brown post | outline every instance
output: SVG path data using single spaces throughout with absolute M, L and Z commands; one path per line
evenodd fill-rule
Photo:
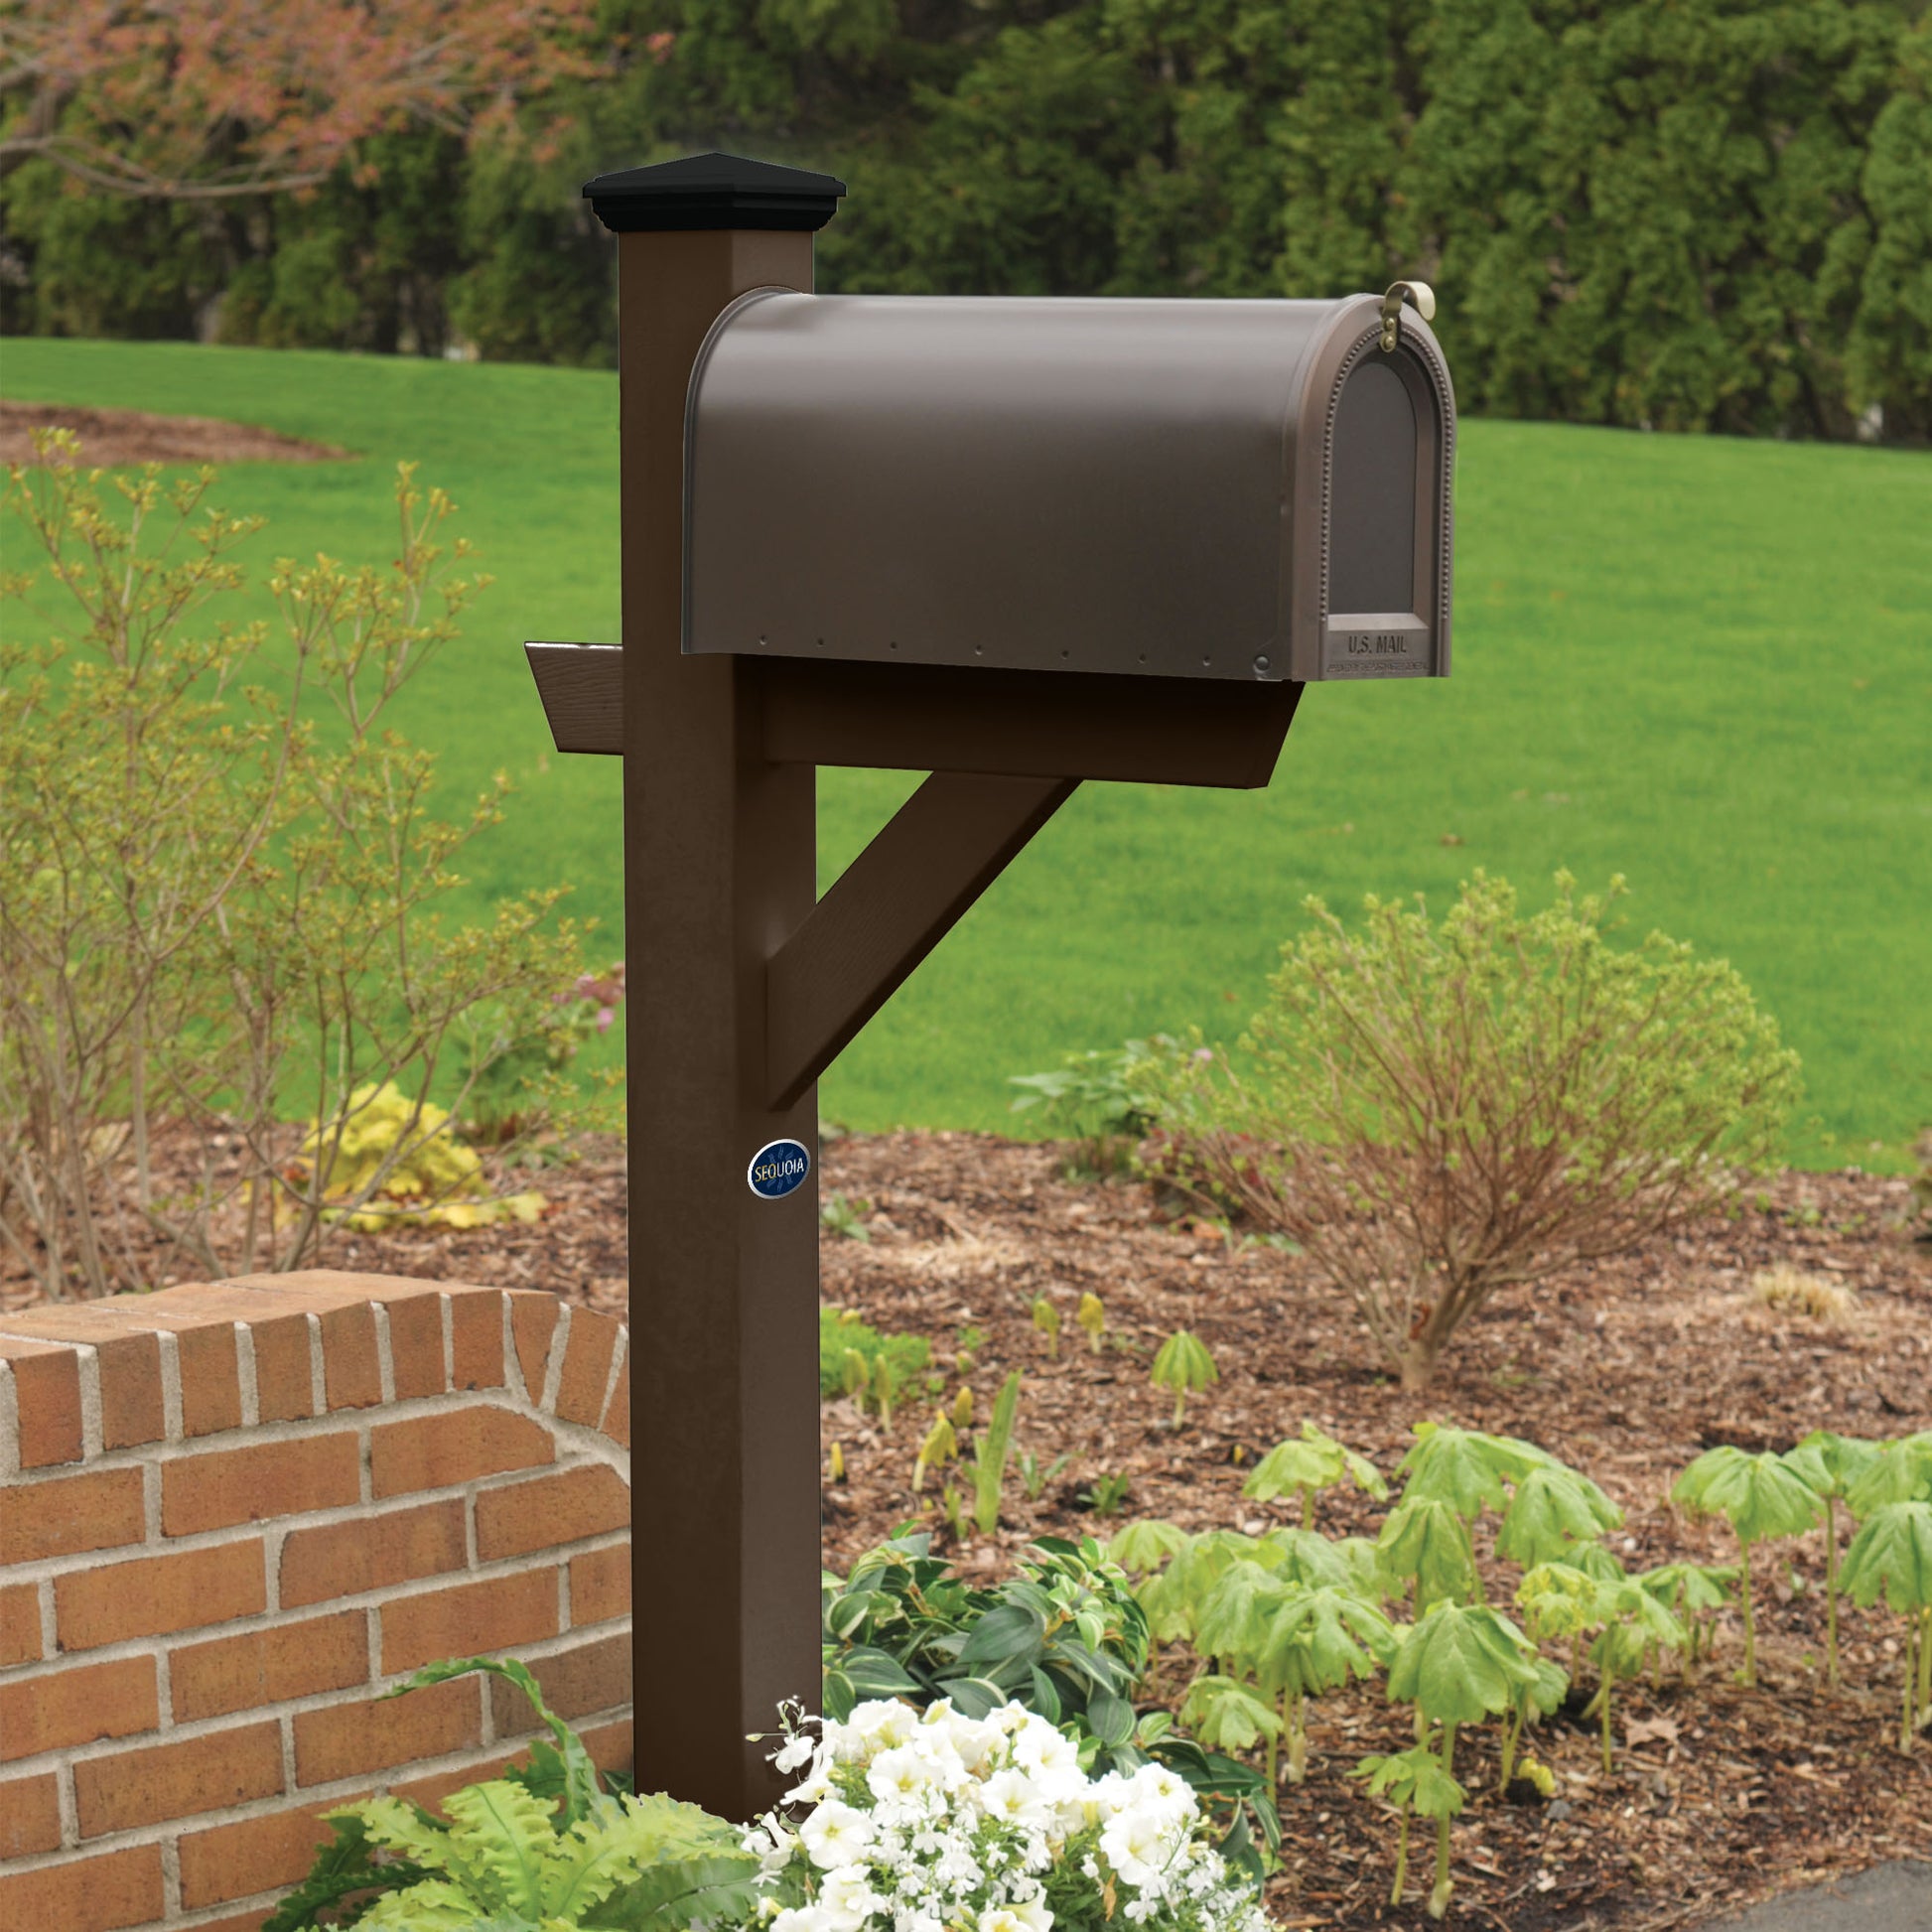
M 830 214 L 839 184 L 786 169 L 711 157 L 600 179 L 587 190 L 600 216 L 619 232 L 622 524 L 622 621 L 629 1236 L 637 1783 L 742 1819 L 774 1801 L 781 1786 L 748 1732 L 770 1732 L 780 1699 L 818 1700 L 817 1176 L 782 1200 L 759 1199 L 746 1181 L 753 1154 L 779 1137 L 816 1149 L 816 1086 L 780 1110 L 766 1105 L 765 960 L 814 907 L 816 881 L 814 767 L 766 759 L 752 664 L 680 654 L 684 413 L 689 373 L 710 324 L 739 295 L 758 286 L 812 287 L 812 232 Z

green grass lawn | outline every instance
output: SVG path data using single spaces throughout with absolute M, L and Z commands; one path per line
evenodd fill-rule
M 1197 1021 L 1218 1036 L 1237 1032 L 1310 892 L 1350 907 L 1368 891 L 1447 897 L 1474 866 L 1507 876 L 1540 901 L 1560 866 L 1589 885 L 1626 873 L 1630 916 L 1731 960 L 1804 1056 L 1810 1099 L 1790 1152 L 1801 1165 L 1897 1165 L 1932 1097 L 1932 458 L 1895 452 L 1470 421 L 1459 460 L 1455 676 L 1443 683 L 1339 686 L 1308 695 L 1268 792 L 1224 794 L 1133 786 L 1086 786 L 873 1025 L 824 1082 L 823 1112 L 853 1126 L 1011 1126 L 1004 1076 L 1052 1064 L 1061 1050 Z M 390 536 L 389 466 L 406 457 L 453 492 L 495 585 L 411 700 L 410 722 L 463 790 L 505 767 L 520 785 L 509 817 L 470 866 L 475 903 L 562 875 L 621 948 L 617 762 L 546 755 L 546 731 L 518 646 L 523 637 L 615 638 L 618 617 L 616 378 L 604 373 L 302 353 L 12 339 L 0 346 L 0 392 L 9 397 L 238 418 L 365 453 L 356 464 L 235 466 L 220 485 L 225 506 L 271 518 L 253 553 L 381 557 Z M 893 775 L 832 771 L 822 780 L 822 864 L 835 872 L 910 786 Z

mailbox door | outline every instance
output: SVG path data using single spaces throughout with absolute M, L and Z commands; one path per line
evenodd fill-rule
M 1376 298 L 1326 303 L 822 297 L 770 290 L 742 298 L 716 325 L 693 373 L 686 423 L 685 640 L 686 650 L 1249 680 L 1423 674 L 1436 667 L 1447 633 L 1447 374 L 1431 339 L 1409 322 L 1394 356 L 1378 351 Z M 1346 627 L 1324 648 L 1329 612 L 1378 620 L 1365 649 Z

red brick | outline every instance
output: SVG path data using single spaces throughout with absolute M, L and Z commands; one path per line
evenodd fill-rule
M 453 1386 L 461 1390 L 505 1387 L 503 1340 L 503 1307 L 500 1293 L 481 1291 L 451 1295 Z
M 489 1474 L 551 1462 L 555 1457 L 554 1442 L 548 1430 L 532 1420 L 494 1406 L 481 1403 L 400 1422 L 375 1425 L 370 1432 L 373 1496 L 378 1499 L 411 1490 L 440 1488 L 465 1483 Z
M 231 1544 L 90 1568 L 56 1579 L 57 1639 L 64 1650 L 77 1650 L 140 1636 L 163 1634 L 259 1612 L 266 1607 L 264 1552 L 261 1540 L 253 1538 Z
M 580 1540 L 601 1533 L 629 1527 L 630 1491 L 617 1471 L 600 1463 L 582 1466 L 482 1492 L 476 1502 L 478 1560 L 483 1563 Z
M 588 1728 L 582 1732 L 582 1739 L 592 1759 L 602 1771 L 631 1772 L 634 1765 L 634 1723 L 630 1718 Z
M 544 1291 L 515 1291 L 510 1295 L 512 1337 L 528 1398 L 533 1405 L 541 1401 L 545 1387 L 550 1344 L 558 1319 L 559 1306 L 554 1296 Z
M 628 1543 L 571 1558 L 570 1567 L 571 1621 L 573 1628 L 629 1614 L 631 1607 L 632 1553 Z
M 285 1610 L 331 1597 L 387 1587 L 400 1582 L 465 1568 L 467 1556 L 463 1501 L 453 1498 L 381 1514 L 360 1515 L 355 1520 L 292 1530 L 281 1545 L 280 1601 Z
M 73 1347 L 51 1343 L 11 1339 L 0 1335 L 0 1360 L 11 1370 L 17 1395 L 20 1466 L 38 1468 L 81 1459 L 82 1440 L 78 1355 Z
M 294 1884 L 307 1875 L 318 1850 L 332 1840 L 332 1829 L 322 1818 L 341 1801 L 276 1812 L 204 1831 L 184 1834 L 179 1841 L 182 1907 L 192 1909 Z
M 296 1715 L 294 1728 L 298 1785 L 309 1786 L 362 1774 L 378 1773 L 413 1760 L 442 1755 L 481 1743 L 481 1693 L 476 1677 L 454 1679 L 400 1698 L 351 1702 Z
M 399 1400 L 441 1394 L 446 1388 L 441 1296 L 427 1295 L 393 1300 L 384 1305 L 388 1325 L 394 1397 Z
M 182 1741 L 149 1744 L 134 1749 L 81 1759 L 72 1768 L 79 1833 L 83 1839 L 202 1813 L 280 1793 L 284 1783 L 279 1725 L 266 1722 L 212 1732 Z
M 40 1593 L 37 1585 L 0 1587 L 0 1668 L 9 1668 L 27 1662 L 37 1661 L 43 1656 Z
M 223 1287 L 196 1284 L 154 1295 L 114 1297 L 87 1307 L 32 1318 L 60 1322 L 65 1333 L 76 1333 L 73 1323 L 85 1324 L 84 1339 L 99 1341 L 105 1336 L 171 1333 L 176 1337 L 181 1390 L 183 1433 L 192 1438 L 239 1427 L 241 1416 L 234 1297 Z
M 373 1311 L 365 1301 L 326 1311 L 320 1315 L 325 1368 L 326 1394 L 329 1410 L 373 1406 L 381 1402 L 380 1370 Z
M 9 1317 L 8 1330 L 42 1339 L 88 1343 L 96 1349 L 100 1389 L 103 1448 L 109 1450 L 161 1440 L 165 1432 L 159 1343 L 153 1331 L 130 1329 L 128 1311 L 119 1300 L 65 1309 L 38 1309 L 27 1316 Z
M 0 1762 L 11 1762 L 46 1750 L 69 1749 L 106 1737 L 126 1736 L 156 1729 L 159 1719 L 155 1660 L 145 1656 L 98 1664 L 53 1669 L 41 1674 L 0 1683 Z
M 360 1500 L 359 1449 L 355 1433 L 346 1430 L 170 1459 L 163 1467 L 162 1526 L 165 1536 L 184 1536 L 276 1516 L 350 1505 Z
M 327 1691 L 350 1688 L 368 1681 L 367 1617 L 362 1610 L 350 1610 L 174 1649 L 171 1660 L 172 1712 L 178 1724 L 213 1717 Z
M 566 1719 L 578 1719 L 631 1703 L 631 1640 L 626 1632 L 591 1640 L 538 1659 L 526 1660 L 553 1711 Z M 543 1727 L 524 1691 L 504 1680 L 492 1678 L 488 1686 L 494 1726 L 498 1736 L 511 1736 Z
M 562 1419 L 595 1428 L 601 1419 L 620 1327 L 614 1318 L 579 1308 L 572 1311 L 555 1412 Z
M 304 1419 L 316 1414 L 313 1374 L 313 1334 L 307 1311 L 249 1319 L 253 1347 L 259 1421 L 264 1423 Z
M 224 1916 L 218 1919 L 199 1921 L 192 1932 L 259 1932 L 276 1913 L 278 1907 L 264 1906 L 232 1916 Z
M 62 1844 L 57 1774 L 50 1772 L 0 1782 L 0 1862 L 58 1850 Z
M 421 1778 L 389 1785 L 389 1794 L 402 1800 L 439 1811 L 443 1800 L 453 1791 L 500 1777 L 506 1768 L 527 1754 L 522 1750 L 495 1753 L 468 1760 L 458 1765 Z
M 628 1348 L 601 1423 L 602 1431 L 611 1441 L 627 1449 L 630 1446 L 631 1421 L 630 1414 L 630 1386 Z
M 141 1542 L 145 1533 L 142 1470 L 132 1467 L 13 1484 L 6 1491 L 6 1507 L 0 1514 L 0 1567 Z
M 547 1567 L 513 1576 L 489 1579 L 389 1601 L 381 1608 L 381 1670 L 385 1675 L 414 1669 L 435 1660 L 496 1652 L 558 1634 L 557 1571 Z
M 107 1932 L 160 1919 L 164 1909 L 160 1847 L 145 1845 L 79 1858 L 28 1872 L 0 1875 L 0 1925 L 40 1932 Z

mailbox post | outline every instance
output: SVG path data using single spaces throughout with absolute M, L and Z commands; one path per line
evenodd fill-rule
M 1447 673 L 1453 400 L 1420 286 L 1326 303 L 972 302 L 812 296 L 812 239 L 845 190 L 833 178 L 714 154 L 599 178 L 584 191 L 620 245 L 622 644 L 526 646 L 558 749 L 623 756 L 637 1783 L 746 1818 L 779 1795 L 758 1733 L 782 1698 L 816 1699 L 819 1674 L 816 1080 L 832 1059 L 1085 777 L 1254 788 L 1267 784 L 1306 681 Z M 913 769 L 931 774 L 823 898 L 816 897 L 815 770 L 821 763 Z

